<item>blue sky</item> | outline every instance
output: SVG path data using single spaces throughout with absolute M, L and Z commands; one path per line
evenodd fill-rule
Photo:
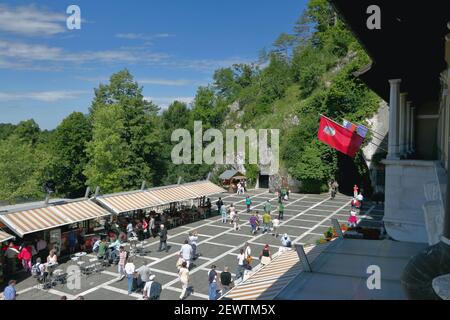
M 281 32 L 291 32 L 293 25 L 305 6 L 306 0 L 229 0 L 225 1 L 205 0 L 131 0 L 111 1 L 101 0 L 71 1 L 59 0 L 34 2 L 15 0 L 0 3 L 0 123 L 13 123 L 32 118 L 44 129 L 54 129 L 63 118 L 74 111 L 87 112 L 93 96 L 93 90 L 101 82 L 105 83 L 111 74 L 127 67 L 144 89 L 144 96 L 164 108 L 174 100 L 190 102 L 194 96 L 198 86 L 210 84 L 214 70 L 235 63 L 256 61 L 261 48 L 270 46 Z M 66 8 L 73 3 L 81 8 L 81 30 L 68 30 L 66 26 Z

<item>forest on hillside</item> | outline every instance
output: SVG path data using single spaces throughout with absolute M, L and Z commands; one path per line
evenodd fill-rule
M 175 143 L 171 143 L 171 135 L 174 129 L 185 128 L 192 132 L 194 121 L 203 121 L 203 129 L 216 128 L 223 130 L 239 125 L 243 128 L 280 128 L 280 163 L 283 172 L 302 182 L 302 192 L 320 192 L 326 190 L 326 182 L 340 173 L 339 154 L 316 139 L 320 113 L 339 121 L 343 119 L 363 123 L 375 113 L 379 105 L 379 98 L 352 74 L 369 63 L 370 59 L 326 0 L 310 0 L 307 7 L 291 30 L 278 36 L 270 47 L 261 50 L 258 61 L 252 64 L 239 64 L 216 70 L 211 84 L 198 89 L 192 105 L 176 101 L 162 112 L 154 103 L 145 100 L 140 86 L 126 68 L 112 75 L 108 83 L 98 85 L 87 115 L 76 111 L 67 117 L 52 131 L 41 130 L 34 120 L 23 121 L 16 125 L 0 123 L 0 202 L 12 203 L 43 199 L 48 189 L 54 190 L 53 196 L 73 198 L 83 196 L 88 185 L 92 190 L 99 186 L 104 193 L 138 189 L 144 179 L 148 187 L 176 183 L 179 176 L 186 182 L 205 178 L 209 172 L 221 172 L 212 165 L 174 165 L 171 160 L 171 151 Z M 353 161 L 361 176 L 368 174 L 364 160 L 360 153 Z M 254 164 L 245 167 L 250 178 L 255 181 L 259 169 Z

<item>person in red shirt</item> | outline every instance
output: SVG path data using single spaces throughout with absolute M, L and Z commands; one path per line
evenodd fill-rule
M 23 246 L 18 255 L 18 259 L 22 261 L 22 264 L 25 272 L 30 272 L 31 270 L 31 266 L 32 254 L 33 250 L 31 246 L 31 245 L 27 245 L 29 244 Z
M 355 184 L 353 188 L 354 193 L 354 197 L 356 198 L 358 194 L 358 186 Z

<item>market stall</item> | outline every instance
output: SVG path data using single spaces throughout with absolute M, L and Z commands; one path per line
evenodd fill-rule
M 167 186 L 108 195 L 96 196 L 95 201 L 117 215 L 114 219 L 117 221 L 121 229 L 124 229 L 128 221 L 140 221 L 145 217 L 154 216 L 157 224 L 165 223 L 169 228 L 179 225 L 190 222 L 205 216 L 205 210 L 208 206 L 206 197 L 213 194 L 224 193 L 223 189 L 209 181 L 201 181 L 197 182 Z
M 5 278 L 4 277 L 4 268 L 6 265 L 6 263 L 4 255 L 4 250 L 0 250 L 0 284 L 4 282 Z M 6 244 L 9 240 L 14 239 L 14 236 L 11 235 L 1 230 L 0 231 L 0 246 L 3 246 L 4 242 Z
M 237 185 L 240 181 L 244 181 L 246 180 L 246 176 L 242 173 L 240 171 L 234 170 L 225 170 L 219 177 L 220 181 L 221 179 L 222 186 L 230 192 L 235 193 L 237 190 Z
M 47 249 L 55 249 L 58 255 L 68 253 L 73 246 L 85 247 L 89 247 L 102 226 L 102 218 L 111 214 L 96 204 L 92 201 L 87 199 L 66 201 L 25 209 L 0 214 L 0 221 L 23 241 L 34 242 L 38 239 L 43 239 L 47 244 Z

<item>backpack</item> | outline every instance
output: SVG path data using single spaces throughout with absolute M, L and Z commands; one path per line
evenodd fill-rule
M 41 263 L 36 263 L 36 264 L 32 266 L 31 272 L 33 276 L 40 276 L 41 274 L 41 272 L 40 267 Z

